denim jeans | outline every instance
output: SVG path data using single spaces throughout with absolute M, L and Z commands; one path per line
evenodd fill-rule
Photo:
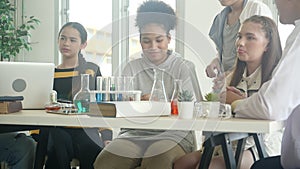
M 30 137 L 29 137 L 22 133 L 18 133 L 14 132 L 15 133 L 6 133 L 0 134 L 0 161 L 5 161 L 11 169 L 32 169 L 34 164 L 35 153 L 35 149 L 36 145 L 34 140 Z

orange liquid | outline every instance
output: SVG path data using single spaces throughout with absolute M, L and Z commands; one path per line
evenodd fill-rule
M 178 109 L 177 102 L 178 101 L 174 100 L 172 101 L 171 102 L 171 115 L 178 115 Z
M 60 106 L 46 106 L 45 109 L 47 111 L 58 111 L 60 108 Z

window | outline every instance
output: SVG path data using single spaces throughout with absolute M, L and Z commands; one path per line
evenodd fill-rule
M 284 49 L 286 41 L 288 37 L 294 28 L 294 25 L 285 25 L 281 24 L 278 20 L 278 30 L 280 35 L 281 45 L 282 43 L 282 48 Z
M 268 5 L 273 13 L 274 19 L 277 21 L 279 34 L 280 34 L 280 38 L 282 46 L 283 49 L 285 47 L 285 43 L 288 36 L 294 28 L 294 26 L 292 25 L 284 25 L 280 23 L 277 9 L 276 5 L 274 0 L 261 0 Z
M 137 7 L 146 0 L 113 0 L 109 1 L 105 0 L 87 0 L 83 1 L 73 0 L 67 0 L 66 3 L 66 21 L 74 21 L 79 22 L 85 26 L 88 32 L 88 45 L 83 53 L 87 61 L 91 61 L 99 65 L 102 73 L 105 76 L 109 76 L 119 74 L 122 69 L 121 65 L 125 65 L 129 60 L 134 59 L 140 56 L 141 50 L 139 39 L 138 31 L 135 27 L 135 18 Z M 176 0 L 163 0 L 169 4 L 176 10 Z M 175 40 L 171 41 L 170 48 L 175 49 Z M 175 32 L 172 32 L 172 37 L 175 36 Z
M 101 69 L 102 75 L 111 75 L 111 58 L 110 60 L 111 54 L 110 50 L 111 44 L 111 32 L 112 10 L 112 5 L 111 1 L 101 0 L 87 0 L 83 1 L 73 0 L 68 0 L 66 8 L 69 9 L 67 13 L 67 21 L 75 21 L 81 23 L 86 29 L 88 33 L 88 44 L 86 48 L 82 53 L 83 53 L 87 61 L 93 62 L 99 65 Z
M 135 59 L 139 57 L 140 57 L 141 52 L 141 48 L 140 45 L 136 45 L 136 42 L 140 43 L 139 42 L 139 34 L 138 30 L 135 26 L 135 21 L 137 8 L 145 1 L 143 0 L 133 0 L 129 1 L 129 9 L 128 7 L 129 15 L 129 36 L 131 40 L 129 44 L 129 60 Z M 171 32 L 172 38 L 169 48 L 174 50 L 175 48 L 175 40 L 174 35 L 175 37 L 175 32 Z M 168 4 L 174 9 L 176 9 L 176 0 L 164 0 L 164 2 Z

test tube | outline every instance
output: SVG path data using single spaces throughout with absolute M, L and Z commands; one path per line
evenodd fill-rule
M 103 87 L 102 88 L 103 84 L 103 78 L 99 76 L 98 78 L 97 76 L 97 81 L 96 90 L 101 91 L 102 91 Z M 96 102 L 98 103 L 103 101 L 103 98 L 102 95 L 103 97 L 102 93 L 96 93 Z
M 103 84 L 102 90 L 104 91 L 103 96 L 103 101 L 110 101 L 110 97 L 109 93 L 110 89 L 110 78 L 108 77 L 104 77 L 103 80 L 102 86 Z
M 112 77 L 114 76 L 110 77 L 110 91 L 116 91 L 116 77 Z M 116 94 L 111 92 L 110 95 L 110 101 L 116 101 Z

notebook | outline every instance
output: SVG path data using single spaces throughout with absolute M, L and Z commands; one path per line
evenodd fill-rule
M 52 89 L 53 88 L 54 72 L 55 65 L 52 63 L 47 63 L 25 62 L 0 62 L 0 77 L 1 81 L 0 88 L 0 96 L 22 96 L 25 98 L 22 102 L 23 109 L 44 109 L 45 104 L 49 103 L 49 96 Z

